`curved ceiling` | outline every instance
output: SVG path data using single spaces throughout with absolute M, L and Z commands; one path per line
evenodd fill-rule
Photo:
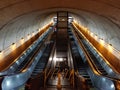
M 41 10 L 53 8 L 66 8 L 77 9 L 85 11 L 93 12 L 111 19 L 112 20 L 117 23 L 120 24 L 120 1 L 118 0 L 41 0 L 43 1 L 39 0 L 0 0 L 0 27 L 5 24 L 10 20 L 14 18 L 23 14 L 37 10 Z
M 75 17 L 76 20 L 84 26 L 86 26 L 93 32 L 94 32 L 100 36 L 98 37 L 100 37 L 104 38 L 106 42 L 111 43 L 112 43 L 114 47 L 120 50 L 119 46 L 120 42 L 119 32 L 120 28 L 119 29 L 120 23 L 120 1 L 118 0 L 0 0 L 0 45 L 0 50 L 2 50 L 11 45 L 11 43 L 15 42 L 21 38 L 22 37 L 24 37 L 29 33 L 41 27 L 47 23 L 50 22 L 52 16 L 53 16 L 56 11 L 69 11 L 73 17 Z

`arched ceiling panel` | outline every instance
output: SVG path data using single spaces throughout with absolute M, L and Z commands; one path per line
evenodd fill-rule
M 49 14 L 47 14 L 47 15 L 40 12 L 32 12 L 32 13 L 21 16 L 13 20 L 4 26 L 0 31 L 0 38 L 1 36 L 0 41 L 1 43 L 0 44 L 1 48 L 0 46 L 0 50 L 2 50 L 8 47 L 13 43 L 15 43 L 21 39 L 22 38 L 27 38 L 28 34 L 31 35 L 32 35 L 33 32 L 36 33 L 38 32 L 38 29 L 42 27 L 51 21 L 51 18 L 47 18 L 49 17 Z

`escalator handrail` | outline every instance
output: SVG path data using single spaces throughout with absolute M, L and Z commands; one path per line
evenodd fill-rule
M 51 61 L 50 65 L 47 64 L 45 68 L 48 69 L 52 69 L 54 68 L 50 66 L 52 66 L 52 62 L 54 62 L 53 57 L 54 59 L 54 54 L 56 46 L 55 42 L 52 48 L 51 53 L 49 59 L 50 60 L 51 60 L 50 63 Z M 52 57 L 53 58 L 51 58 L 51 57 Z M 48 67 L 49 66 L 51 67 Z
M 74 69 L 73 59 L 72 52 L 70 48 L 70 44 L 68 44 L 68 47 L 70 55 L 72 60 L 70 61 L 72 61 L 71 64 L 72 62 L 72 67 L 69 69 Z

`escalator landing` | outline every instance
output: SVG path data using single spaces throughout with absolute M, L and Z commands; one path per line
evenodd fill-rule
M 69 81 L 68 77 L 66 77 L 66 73 L 63 71 L 61 72 L 53 73 L 53 76 L 52 74 L 51 79 L 50 77 L 47 83 L 46 88 L 40 90 L 75 90 L 70 83 L 70 79 Z M 61 89 L 57 89 L 57 86 L 60 85 L 61 87 Z M 58 83 L 59 83 L 60 84 L 58 84 Z
M 56 86 L 58 82 L 58 78 L 56 76 L 55 78 L 49 79 L 48 84 L 49 86 L 47 87 L 51 86 L 49 87 L 53 86 Z M 63 87 L 70 86 L 69 80 L 66 78 L 61 77 L 61 86 Z
M 42 88 L 39 90 L 59 90 L 55 87 L 47 87 L 46 88 Z M 69 87 L 64 87 L 60 90 L 76 90 L 76 89 Z

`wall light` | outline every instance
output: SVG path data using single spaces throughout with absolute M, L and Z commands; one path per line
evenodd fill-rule
M 15 45 L 15 43 L 12 43 L 12 45 Z
M 93 36 L 93 33 L 91 31 L 90 35 Z
M 103 47 L 105 43 L 103 39 L 101 37 L 100 42 L 102 46 L 103 44 Z
M 113 50 L 112 44 L 108 44 L 108 48 L 111 53 Z
M 16 44 L 14 43 L 12 43 L 11 48 L 12 51 L 16 49 Z
M 24 38 L 22 37 L 20 41 L 21 44 L 25 43 L 24 42 Z
M 22 37 L 21 39 L 23 40 L 25 38 Z
M 28 34 L 27 38 L 29 39 L 30 38 L 30 34 Z
M 98 38 L 96 33 L 94 37 L 97 41 Z
M 111 46 L 112 46 L 112 44 L 108 44 Z
M 32 36 L 34 36 L 34 30 L 32 33 Z
M 2 51 L 0 51 L 0 54 L 2 54 Z
M 3 56 L 3 51 L 0 51 L 0 59 L 2 59 L 4 55 Z
M 90 33 L 89 29 L 88 32 L 89 33 Z

